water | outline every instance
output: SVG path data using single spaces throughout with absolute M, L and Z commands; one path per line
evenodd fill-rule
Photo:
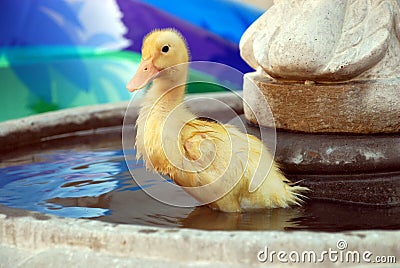
M 133 180 L 127 168 L 120 144 L 120 133 L 107 133 L 107 139 L 89 136 L 78 136 L 64 140 L 44 143 L 37 148 L 29 148 L 19 152 L 14 152 L 5 156 L 0 165 L 0 204 L 10 207 L 19 208 L 71 218 L 85 218 L 116 223 L 171 227 L 193 228 L 211 230 L 296 230 L 337 231 L 371 229 L 400 229 L 400 207 L 384 208 L 337 204 L 319 201 L 309 201 L 305 206 L 287 209 L 276 209 L 242 214 L 217 212 L 206 207 L 182 208 L 166 205 L 149 197 Z M 138 161 L 134 173 L 142 177 L 146 183 L 143 187 L 163 187 L 157 184 L 170 182 L 156 182 L 154 173 L 145 171 L 142 163 Z M 169 193 L 174 196 L 180 193 Z M 187 198 L 185 195 L 177 198 Z

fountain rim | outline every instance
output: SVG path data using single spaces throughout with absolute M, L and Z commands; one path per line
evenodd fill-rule
M 24 210 L 0 206 L 0 246 L 42 252 L 56 247 L 67 248 L 71 250 L 88 250 L 94 253 L 98 252 L 117 258 L 130 258 L 143 260 L 177 262 L 182 264 L 205 263 L 253 265 L 258 264 L 257 254 L 267 247 L 272 250 L 278 250 L 303 252 L 313 250 L 317 252 L 331 248 L 335 250 L 338 241 L 344 240 L 353 251 L 363 252 L 367 250 L 377 255 L 381 254 L 397 256 L 400 249 L 398 242 L 400 238 L 400 231 L 378 231 L 374 230 L 342 232 L 280 231 L 212 231 L 192 229 L 161 227 L 155 227 L 126 224 L 115 224 L 93 220 L 65 218 Z M 384 241 L 386 251 L 382 249 L 382 241 Z M 309 264 L 304 263 L 304 268 Z

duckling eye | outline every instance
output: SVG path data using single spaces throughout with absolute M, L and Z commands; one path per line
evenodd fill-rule
M 167 53 L 169 51 L 169 47 L 170 46 L 166 45 L 162 47 L 162 51 L 163 53 Z

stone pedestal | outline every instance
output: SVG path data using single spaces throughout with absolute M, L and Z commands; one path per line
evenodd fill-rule
M 254 72 L 245 74 L 243 96 L 245 101 L 254 111 L 250 111 L 248 107 L 244 107 L 246 118 L 252 123 L 267 127 L 274 127 L 287 130 L 316 133 L 320 132 L 333 133 L 393 133 L 400 132 L 400 79 L 384 80 L 354 81 L 343 83 L 320 84 L 316 83 L 286 83 L 273 80 Z M 271 113 L 265 111 L 265 103 L 269 104 L 273 117 L 271 119 Z
M 392 133 L 400 131 L 400 8 L 398 0 L 363 1 L 353 0 L 294 0 L 292 1 L 274 1 L 274 5 L 251 25 L 243 35 L 240 44 L 241 55 L 245 61 L 258 72 L 246 75 L 244 86 L 244 97 L 259 118 L 259 123 L 249 109 L 244 110 L 248 121 L 272 128 L 275 119 L 276 127 L 291 131 L 314 132 L 375 133 Z M 271 107 L 273 118 L 266 111 L 263 97 Z

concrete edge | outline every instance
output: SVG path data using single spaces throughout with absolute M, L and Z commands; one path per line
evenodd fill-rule
M 400 259 L 400 231 L 365 231 L 334 233 L 264 231 L 207 231 L 188 229 L 149 227 L 145 226 L 113 224 L 93 220 L 75 219 L 69 219 L 16 209 L 0 207 L 0 238 L 1 244 L 28 250 L 41 251 L 57 247 L 73 249 L 88 249 L 92 251 L 113 256 L 159 261 L 161 260 L 184 263 L 202 263 L 211 261 L 216 263 L 253 265 L 260 264 L 256 255 L 266 247 L 270 250 L 279 251 L 283 250 L 287 252 L 294 251 L 300 252 L 313 250 L 317 252 L 330 249 L 339 251 L 337 244 L 339 240 L 344 240 L 347 244 L 347 250 L 363 252 L 367 250 L 372 252 L 374 256 L 395 256 Z

